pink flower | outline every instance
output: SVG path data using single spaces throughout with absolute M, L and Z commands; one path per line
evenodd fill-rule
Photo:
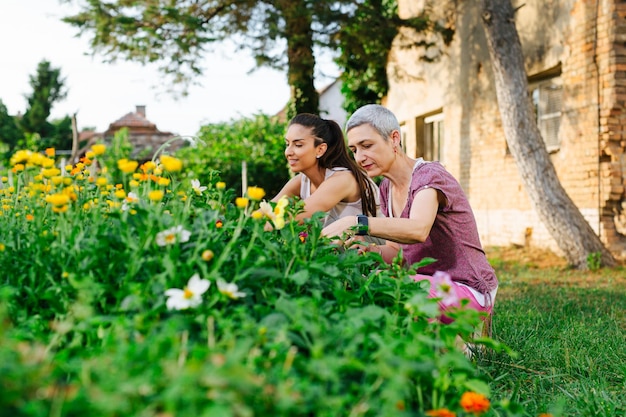
M 442 305 L 447 306 L 460 302 L 458 297 L 450 275 L 446 272 L 436 271 L 433 276 L 433 280 L 432 284 L 435 290 L 435 294 L 436 298 L 439 298 Z

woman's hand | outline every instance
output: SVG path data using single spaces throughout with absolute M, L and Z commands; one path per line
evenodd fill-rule
M 324 228 L 321 233 L 323 235 L 331 238 L 336 237 L 344 241 L 346 240 L 346 231 L 350 232 L 352 227 L 356 226 L 357 222 L 356 220 L 356 216 L 348 216 L 339 219 Z

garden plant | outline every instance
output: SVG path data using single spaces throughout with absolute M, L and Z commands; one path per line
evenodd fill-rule
M 319 214 L 301 224 L 290 219 L 303 207 L 300 201 L 283 199 L 276 203 L 266 202 L 264 188 L 251 186 L 241 198 L 215 174 L 202 182 L 186 173 L 184 160 L 163 153 L 143 164 L 123 157 L 111 165 L 106 146 L 98 143 L 75 165 L 58 167 L 53 148 L 43 153 L 21 150 L 12 155 L 10 169 L 2 176 L 0 222 L 0 347 L 0 409 L 5 416 L 409 416 L 525 416 L 523 408 L 507 397 L 494 398 L 490 390 L 491 380 L 459 346 L 459 338 L 469 341 L 481 319 L 477 312 L 463 308 L 450 312 L 453 324 L 441 325 L 436 300 L 427 298 L 426 282 L 415 282 L 408 276 L 421 266 L 385 265 L 376 253 L 363 254 L 321 236 Z M 509 348 L 487 337 L 470 340 L 473 345 L 506 355 Z M 441 297 L 447 297 L 444 284 L 439 288 Z M 110 173 L 122 172 L 118 183 Z

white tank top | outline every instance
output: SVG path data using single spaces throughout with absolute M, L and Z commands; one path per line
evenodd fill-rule
M 325 227 L 342 217 L 351 216 L 355 216 L 363 213 L 360 198 L 356 202 L 340 202 L 328 211 L 324 221 L 324 227 Z M 302 174 L 300 193 L 300 198 L 305 201 L 311 194 L 311 185 L 310 180 L 306 175 Z M 325 180 L 332 176 L 335 172 L 342 171 L 348 171 L 348 169 L 344 167 L 337 167 L 330 169 L 326 169 L 325 176 Z M 378 186 L 372 182 L 378 212 L 380 204 L 379 197 Z

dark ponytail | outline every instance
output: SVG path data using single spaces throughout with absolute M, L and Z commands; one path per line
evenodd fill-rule
M 335 121 L 323 119 L 316 115 L 308 113 L 301 113 L 292 118 L 288 125 L 296 124 L 311 128 L 314 137 L 316 147 L 322 143 L 327 143 L 327 150 L 318 160 L 320 167 L 329 169 L 339 167 L 345 167 L 352 173 L 356 180 L 360 191 L 362 210 L 363 214 L 370 216 L 377 216 L 376 192 L 372 182 L 367 175 L 357 164 L 352 155 L 347 148 L 342 129 Z

